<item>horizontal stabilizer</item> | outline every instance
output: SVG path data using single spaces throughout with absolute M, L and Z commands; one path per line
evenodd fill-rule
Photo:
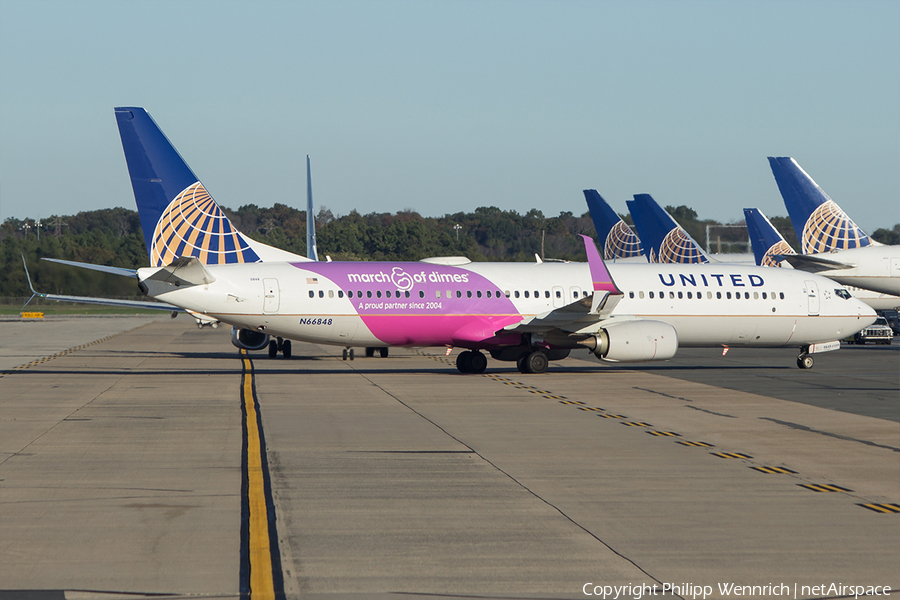
M 111 266 L 86 263 L 50 258 L 42 258 L 42 260 L 55 263 L 108 273 L 121 276 L 132 277 L 136 277 L 136 270 Z
M 215 279 L 204 266 L 202 262 L 196 257 L 182 257 L 177 259 L 168 265 L 163 267 L 146 279 L 165 282 L 178 286 L 187 285 L 206 285 L 214 282 Z
M 788 262 L 796 269 L 802 270 L 813 273 L 823 271 L 847 269 L 855 268 L 858 265 L 851 263 L 843 263 L 823 258 L 817 255 L 785 255 L 783 259 Z

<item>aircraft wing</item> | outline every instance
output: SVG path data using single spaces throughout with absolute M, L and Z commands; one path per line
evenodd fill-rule
M 534 333 L 550 331 L 556 329 L 568 332 L 582 331 L 609 318 L 613 310 L 623 296 L 613 280 L 593 241 L 588 237 L 582 235 L 587 255 L 593 286 L 593 294 L 582 298 L 562 307 L 524 319 L 518 323 L 505 327 L 506 331 L 523 333 L 528 332 Z
M 827 259 L 817 255 L 778 255 L 775 259 L 782 259 L 787 261 L 796 269 L 802 270 L 815 273 L 816 272 L 831 270 L 850 269 L 858 265 L 851 263 L 844 263 Z
M 534 333 L 545 332 L 556 329 L 568 332 L 582 331 L 607 319 L 623 295 L 606 292 L 599 292 L 595 291 L 593 296 L 584 297 L 570 304 L 560 308 L 527 318 L 513 325 L 506 327 L 505 331 L 521 333 Z

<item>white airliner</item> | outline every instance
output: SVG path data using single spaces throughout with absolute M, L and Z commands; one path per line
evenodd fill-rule
M 236 231 L 148 114 L 141 108 L 116 108 L 116 115 L 152 266 L 131 272 L 147 296 L 199 315 L 233 325 L 233 342 L 240 348 L 263 349 L 271 336 L 317 343 L 353 347 L 396 346 L 420 347 L 441 346 L 466 348 L 456 359 L 462 373 L 482 373 L 488 365 L 484 350 L 497 360 L 515 361 L 521 372 L 544 373 L 550 360 L 564 358 L 571 349 L 587 347 L 601 359 L 616 363 L 672 359 L 679 347 L 754 346 L 800 348 L 799 367 L 811 368 L 813 353 L 838 349 L 840 340 L 874 322 L 875 313 L 825 278 L 795 271 L 736 265 L 699 265 L 619 264 L 606 266 L 591 239 L 584 237 L 588 263 L 472 263 L 464 259 L 440 259 L 417 262 L 316 262 L 254 242 Z
M 783 259 L 790 263 L 794 268 L 822 274 L 844 284 L 895 296 L 900 295 L 900 246 L 883 245 L 873 240 L 855 224 L 845 212 L 827 195 L 792 157 L 769 157 L 770 166 L 801 245 L 801 255 L 785 255 Z

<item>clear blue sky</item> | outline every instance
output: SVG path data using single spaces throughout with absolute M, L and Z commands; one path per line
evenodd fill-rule
M 595 187 L 621 213 L 634 193 L 650 193 L 663 205 L 687 204 L 707 219 L 739 220 L 742 207 L 757 206 L 770 215 L 787 215 L 765 156 L 792 155 L 867 232 L 900 221 L 900 2 L 894 1 L 520 1 L 238 2 L 216 1 L 81 1 L 0 0 L 0 219 L 50 216 L 134 204 L 112 107 L 145 106 L 215 198 L 224 206 L 288 204 L 305 207 L 305 154 L 312 156 L 315 200 L 337 215 L 410 209 L 433 216 L 491 205 L 523 212 L 535 207 L 549 216 L 587 210 L 580 190 Z

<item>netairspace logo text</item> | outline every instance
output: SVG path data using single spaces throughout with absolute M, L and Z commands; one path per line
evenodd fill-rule
M 646 597 L 673 595 L 694 599 L 705 599 L 712 596 L 714 591 L 718 591 L 718 597 L 783 597 L 792 599 L 820 596 L 837 596 L 858 598 L 862 596 L 891 596 L 891 586 L 846 585 L 839 583 L 812 585 L 787 584 L 747 585 L 740 585 L 732 583 L 717 583 L 717 590 L 709 585 L 696 585 L 692 583 L 681 583 L 611 585 L 596 584 L 589 582 L 581 588 L 585 595 L 611 600 L 624 599 L 640 600 Z

